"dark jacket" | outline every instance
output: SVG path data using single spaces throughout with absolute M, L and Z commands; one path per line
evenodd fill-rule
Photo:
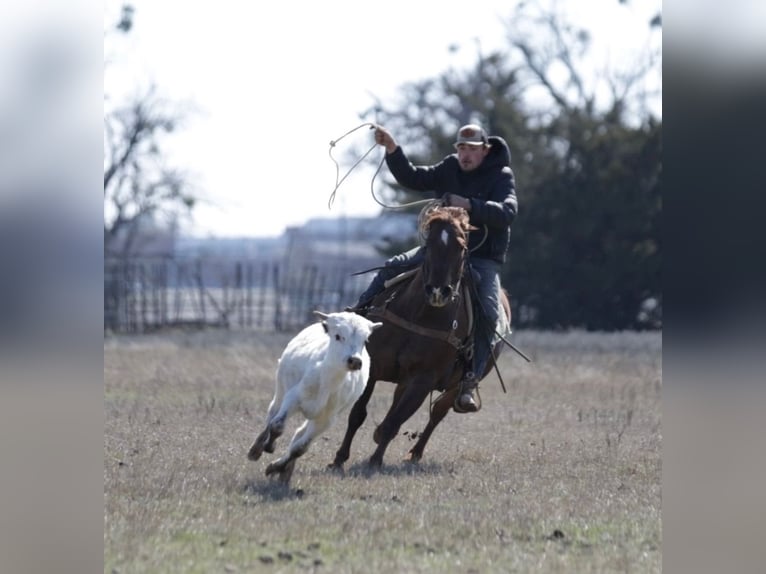
M 469 198 L 471 203 L 470 223 L 479 229 L 469 233 L 469 249 L 473 250 L 483 239 L 487 227 L 487 238 L 477 250 L 471 252 L 471 256 L 495 260 L 499 263 L 504 263 L 510 239 L 510 226 L 517 213 L 517 204 L 514 175 L 510 167 L 511 153 L 506 143 L 501 137 L 489 136 L 491 149 L 478 168 L 467 173 L 461 169 L 456 154 L 451 154 L 433 166 L 413 166 L 408 159 L 400 146 L 385 158 L 390 171 L 400 184 L 414 191 L 433 191 L 438 199 L 449 193 Z

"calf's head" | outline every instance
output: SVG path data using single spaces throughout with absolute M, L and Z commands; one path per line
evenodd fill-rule
M 369 359 L 365 346 L 367 340 L 374 330 L 380 327 L 382 323 L 370 321 L 354 313 L 344 312 L 325 314 L 315 310 L 316 315 L 322 318 L 322 325 L 329 338 L 329 342 L 326 359 L 339 366 L 341 365 L 350 371 L 359 371 L 366 362 L 369 367 Z

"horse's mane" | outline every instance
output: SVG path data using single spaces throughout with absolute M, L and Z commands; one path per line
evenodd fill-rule
M 469 216 L 466 210 L 462 208 L 448 206 L 432 210 L 426 217 L 423 224 L 424 229 L 428 229 L 433 222 L 443 222 L 455 228 L 457 240 L 464 249 L 467 245 L 468 233 L 470 230 Z

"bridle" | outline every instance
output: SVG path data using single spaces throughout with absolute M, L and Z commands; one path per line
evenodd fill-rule
M 444 219 L 439 219 L 435 222 L 444 224 L 444 229 L 450 229 L 451 236 L 461 247 L 460 259 L 458 263 L 458 268 L 453 281 L 442 287 L 438 289 L 449 288 L 449 294 L 450 300 L 454 300 L 460 296 L 461 284 L 469 251 L 466 246 L 467 242 L 467 235 L 461 238 L 458 234 L 458 226 L 459 222 L 450 222 Z M 424 282 L 424 286 L 427 290 L 426 279 L 430 274 L 431 270 L 430 266 L 433 254 L 429 252 L 428 242 L 426 240 L 424 247 L 425 253 L 424 259 L 422 265 L 422 270 Z M 421 237 L 425 240 L 430 232 L 431 218 L 427 221 L 421 222 L 419 226 L 421 233 Z

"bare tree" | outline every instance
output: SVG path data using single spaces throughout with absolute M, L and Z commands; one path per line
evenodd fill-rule
M 161 215 L 168 216 L 172 221 L 179 213 L 193 209 L 195 201 L 186 173 L 177 168 L 167 166 L 161 147 L 162 136 L 175 132 L 184 114 L 174 109 L 166 102 L 156 97 L 152 90 L 146 94 L 106 115 L 104 119 L 104 242 L 107 253 L 116 249 L 123 253 L 129 252 L 134 245 L 139 222 Z
M 157 223 L 162 215 L 172 224 L 180 215 L 190 212 L 196 200 L 188 173 L 168 165 L 166 152 L 163 146 L 164 138 L 177 130 L 188 115 L 188 109 L 158 97 L 155 85 L 119 105 L 106 107 L 111 99 L 105 97 L 104 136 L 104 240 L 105 255 L 124 255 L 134 249 L 141 224 L 147 222 Z M 128 34 L 133 27 L 134 11 L 132 5 L 124 4 L 119 19 L 111 33 Z
M 585 29 L 576 27 L 566 19 L 553 3 L 552 7 L 543 7 L 539 1 L 526 1 L 518 4 L 515 13 L 508 26 L 508 36 L 511 47 L 520 53 L 524 63 L 525 80 L 529 88 L 541 87 L 566 116 L 578 111 L 592 117 L 601 113 L 616 115 L 615 119 L 621 119 L 624 114 L 633 109 L 639 116 L 645 115 L 648 108 L 647 99 L 659 95 L 646 86 L 649 75 L 654 72 L 661 74 L 661 51 L 649 49 L 638 55 L 637 59 L 623 69 L 597 72 L 592 63 L 586 63 L 591 43 L 591 33 Z M 648 35 L 661 27 L 661 14 L 656 14 L 649 22 L 636 22 L 637 26 L 646 26 Z M 610 98 L 598 108 L 597 95 L 609 92 Z

